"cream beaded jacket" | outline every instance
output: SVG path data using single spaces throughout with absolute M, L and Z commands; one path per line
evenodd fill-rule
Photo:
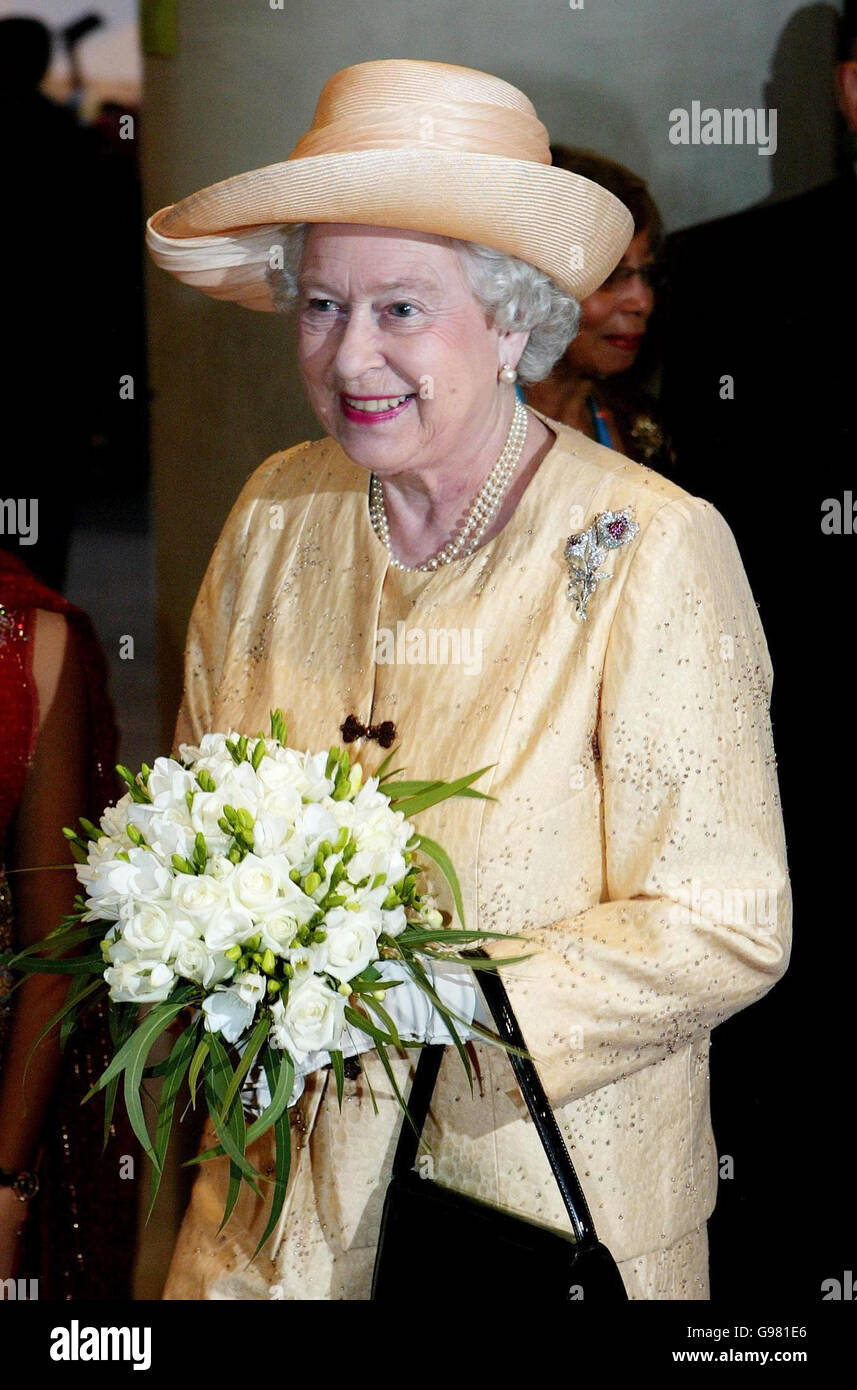
M 712 1027 L 768 992 L 789 962 L 791 905 L 768 708 L 772 676 L 765 639 L 732 534 L 717 511 L 670 481 L 548 419 L 556 437 L 506 527 L 472 556 L 429 574 L 397 571 L 369 523 L 367 478 L 329 437 L 272 456 L 252 474 L 229 515 L 202 584 L 188 631 L 184 693 L 173 748 L 210 730 L 268 731 L 270 709 L 283 708 L 292 745 L 316 750 L 340 741 L 339 726 L 350 713 L 366 724 L 392 719 L 405 776 L 447 778 L 491 764 L 479 786 L 495 800 L 456 799 L 421 815 L 418 827 L 450 850 L 461 879 L 467 927 L 528 936 L 487 945 L 491 956 L 531 954 L 503 972 L 511 1001 L 569 1147 L 600 1236 L 619 1261 L 664 1248 L 705 1221 L 716 1203 L 717 1161 L 709 1113 L 708 1047 Z M 248 1263 L 265 1221 L 262 1203 L 245 1189 L 232 1220 L 218 1236 L 225 1191 L 225 1159 L 203 1165 L 175 1252 L 166 1298 L 367 1299 L 384 1194 L 402 1115 L 375 1051 L 362 1054 L 363 1075 L 347 1081 L 341 1113 L 329 1067 L 310 1076 L 292 1116 L 293 1170 L 282 1219 L 262 1255 Z M 567 1232 L 567 1216 L 507 1058 L 494 1046 L 476 1044 L 480 1075 L 472 1094 L 455 1049 L 447 1048 L 426 1130 L 434 1179 Z M 605 511 L 632 508 L 638 533 L 608 553 L 581 619 L 570 585 L 564 542 Z M 367 773 L 384 757 L 376 742 L 353 745 Z M 400 1085 L 406 1088 L 416 1061 L 392 1053 Z M 271 1159 L 264 1138 L 254 1154 L 258 1165 Z

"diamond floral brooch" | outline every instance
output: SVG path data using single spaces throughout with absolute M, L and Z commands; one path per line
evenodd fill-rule
M 606 511 L 597 515 L 589 527 L 568 537 L 565 546 L 564 555 L 569 567 L 570 578 L 567 591 L 568 597 L 574 600 L 578 616 L 585 622 L 587 618 L 586 606 L 599 583 L 612 576 L 599 571 L 609 552 L 631 542 L 640 529 L 633 518 L 632 507 L 617 511 Z

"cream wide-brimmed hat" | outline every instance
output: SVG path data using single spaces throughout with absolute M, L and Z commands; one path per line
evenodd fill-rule
M 284 161 L 240 174 L 207 187 L 154 214 L 147 223 L 146 243 L 156 263 L 180 280 L 218 299 L 231 300 L 257 310 L 274 310 L 272 249 L 279 227 L 300 222 L 344 223 L 398 228 L 473 241 L 510 253 L 544 271 L 563 289 L 582 300 L 596 289 L 618 264 L 634 233 L 633 215 L 615 196 L 589 179 L 552 166 L 548 134 L 529 99 L 510 83 L 480 71 L 436 62 L 380 59 L 342 69 L 324 85 L 311 127 Z

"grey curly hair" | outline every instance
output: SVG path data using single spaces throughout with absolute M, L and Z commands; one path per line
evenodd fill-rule
M 539 381 L 546 377 L 577 333 L 581 311 L 579 300 L 564 291 L 545 273 L 526 262 L 499 250 L 474 242 L 449 238 L 449 242 L 458 252 L 464 273 L 476 299 L 500 331 L 528 331 L 530 335 L 517 366 L 518 378 L 524 384 Z M 297 301 L 299 268 L 310 223 L 298 223 L 279 228 L 284 262 L 282 268 L 269 266 L 266 273 L 276 310 L 286 313 L 293 309 Z

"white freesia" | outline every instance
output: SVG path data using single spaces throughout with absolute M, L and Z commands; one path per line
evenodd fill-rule
M 104 978 L 110 987 L 111 998 L 118 1003 L 126 1002 L 139 1004 L 161 1002 L 169 996 L 176 981 L 175 973 L 169 965 L 160 960 L 120 960 L 104 971 Z
M 385 886 L 382 898 L 385 897 L 390 887 L 401 880 L 406 875 L 407 867 L 401 850 L 388 848 L 359 849 L 352 857 L 347 866 L 348 880 L 352 885 L 356 885 L 366 879 L 372 884 L 379 875 L 384 875 Z
M 151 901 L 170 900 L 172 873 L 148 850 L 132 846 L 127 852 L 128 859 L 107 858 L 101 859 L 91 852 L 89 865 L 77 865 L 77 877 L 87 888 L 90 910 L 83 920 L 97 920 L 101 917 L 115 920 L 121 900 L 146 900 Z
M 218 1033 L 229 1043 L 236 1043 L 252 1023 L 254 1008 L 244 999 L 236 988 L 219 986 L 202 1002 L 202 1009 L 205 1015 L 205 1027 L 208 1031 Z
M 235 976 L 233 983 L 241 999 L 255 1011 L 256 1006 L 265 997 L 267 981 L 265 976 L 258 972 L 244 972 Z
M 219 853 L 225 850 L 231 842 L 232 834 L 221 829 L 219 822 L 223 817 L 224 805 L 230 804 L 228 799 L 219 789 L 213 792 L 205 792 L 198 789 L 194 797 L 188 821 L 194 833 L 203 833 L 209 852 Z
M 288 959 L 294 971 L 292 987 L 296 988 L 312 974 L 320 975 L 326 972 L 328 960 L 328 945 L 326 941 L 312 944 L 306 947 L 298 947 L 291 949 L 288 953 Z
M 166 806 L 172 804 L 184 804 L 186 792 L 196 788 L 194 773 L 182 767 L 178 761 L 169 757 L 157 757 L 152 766 L 147 783 L 147 789 L 156 807 Z

